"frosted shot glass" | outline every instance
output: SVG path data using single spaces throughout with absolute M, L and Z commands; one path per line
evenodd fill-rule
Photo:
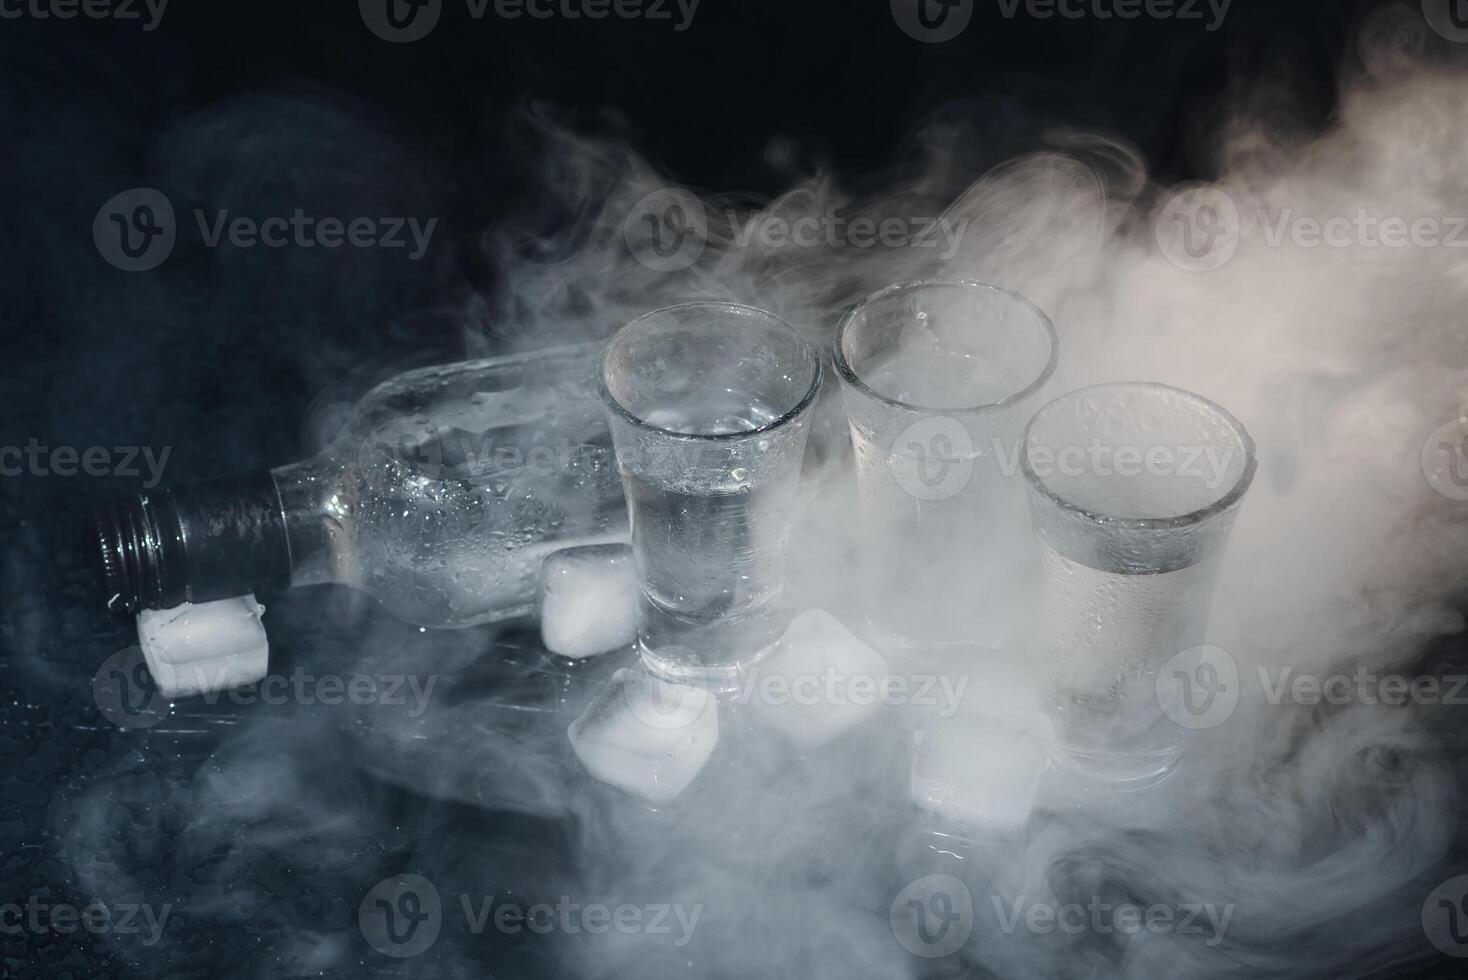
M 605 344 L 599 379 L 631 520 L 632 544 L 640 591 L 639 651 L 648 669 L 666 681 L 704 687 L 721 694 L 737 690 L 744 673 L 782 632 L 790 616 L 781 599 L 786 544 L 813 405 L 822 379 L 821 359 L 816 349 L 774 314 L 732 303 L 700 302 L 655 310 L 626 325 Z
M 1221 555 L 1256 466 L 1254 445 L 1244 427 L 1223 408 L 1196 394 L 1153 382 L 1099 384 L 1066 394 L 1044 406 L 1027 426 L 1023 465 L 1041 569 L 1037 644 L 1058 736 L 1051 761 L 1118 789 L 1142 789 L 1171 774 L 1181 755 L 1187 728 L 1175 722 L 1180 706 L 1164 703 L 1170 686 L 1157 683 L 1164 664 L 1203 645 Z
M 855 455 L 868 623 L 873 640 L 903 664 L 944 665 L 961 649 L 1002 646 L 1014 623 L 1020 564 L 1031 547 L 1018 462 L 1021 433 L 1035 397 L 1055 371 L 1058 340 L 1046 314 L 1018 294 L 988 284 L 965 281 L 923 281 L 895 285 L 873 294 L 853 309 L 840 325 L 833 355 Z

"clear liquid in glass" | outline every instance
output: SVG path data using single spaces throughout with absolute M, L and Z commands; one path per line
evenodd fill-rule
M 1040 558 L 1046 589 L 1041 618 L 1054 696 L 1052 704 L 1062 755 L 1083 766 L 1087 772 L 1119 782 L 1149 783 L 1166 774 L 1182 753 L 1184 731 L 1164 715 L 1157 688 L 1158 673 L 1173 656 L 1201 643 L 1213 586 L 1214 564 L 1207 561 L 1176 570 L 1151 574 L 1125 574 L 1097 569 L 1071 560 L 1043 543 Z
M 748 451 L 729 454 L 726 465 L 710 471 L 649 472 L 623 466 L 623 481 L 633 528 L 634 551 L 642 585 L 642 654 L 649 667 L 668 680 L 697 684 L 721 691 L 737 687 L 739 672 L 778 637 L 788 616 L 779 607 L 785 537 L 796 490 L 793 480 L 759 481 L 761 443 L 756 436 Z M 773 406 L 746 394 L 728 391 L 685 398 L 649 413 L 647 423 L 671 432 L 700 436 L 747 433 L 777 420 Z

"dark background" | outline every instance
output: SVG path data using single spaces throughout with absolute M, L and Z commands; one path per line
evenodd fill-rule
M 670 177 L 694 187 L 775 194 L 790 180 L 764 154 L 771 139 L 793 146 L 799 168 L 825 167 L 853 185 L 898 163 L 919 122 L 946 113 L 972 122 L 985 137 L 976 157 L 993 162 L 1034 147 L 1051 125 L 1112 131 L 1139 146 L 1159 180 L 1209 176 L 1205 129 L 1269 78 L 1287 83 L 1296 98 L 1278 108 L 1306 130 L 1328 126 L 1339 72 L 1357 70 L 1349 41 L 1362 10 L 1328 0 L 1235 0 L 1221 29 L 1209 34 L 1200 21 L 1002 18 L 997 2 L 977 2 L 973 23 L 953 42 L 922 44 L 901 33 L 882 1 L 703 0 L 688 31 L 667 22 L 470 19 L 454 0 L 428 39 L 395 46 L 373 36 L 347 0 L 280 3 L 173 0 L 153 33 L 136 21 L 0 19 L 0 394 L 0 445 L 170 446 L 169 481 L 275 466 L 313 451 L 312 409 L 407 359 L 488 351 L 512 325 L 479 320 L 466 344 L 461 322 L 442 314 L 496 294 L 505 271 L 484 244 L 486 232 L 547 238 L 575 219 L 539 202 L 544 154 L 525 115 L 542 113 L 573 130 L 623 138 Z M 141 477 L 0 477 L 0 781 L 0 899 L 37 895 L 85 906 L 76 862 L 142 866 L 133 881 L 156 897 L 185 892 L 191 872 L 172 862 L 192 831 L 177 800 L 230 713 L 143 733 L 120 732 L 99 715 L 89 687 L 101 660 L 132 642 L 131 627 L 100 615 L 77 549 L 83 515 L 99 498 L 140 489 Z M 290 868 L 233 850 L 228 874 L 255 881 L 271 901 L 237 911 L 241 926 L 173 935 L 166 951 L 141 949 L 84 934 L 0 938 L 0 976 L 160 976 L 312 973 L 312 950 L 274 946 L 281 921 L 313 915 L 350 922 L 360 888 L 351 866 L 382 857 L 411 832 L 423 803 L 340 772 L 321 775 L 383 814 L 314 866 Z M 160 188 L 179 209 L 232 206 L 239 213 L 411 214 L 440 217 L 429 254 L 417 263 L 383 252 L 207 251 L 185 240 L 158 271 L 130 275 L 103 262 L 91 240 L 92 219 L 106 199 L 136 185 Z M 271 635 L 279 657 L 331 648 L 317 595 L 283 599 Z M 389 969 L 363 946 L 330 975 L 366 975 Z M 449 835 L 479 818 L 454 812 L 436 817 Z M 73 804 L 101 786 L 101 810 Z M 531 971 L 510 958 L 502 976 Z M 78 857 L 78 833 L 98 849 Z
M 1231 108 L 1286 115 L 1301 133 L 1329 125 L 1338 72 L 1360 70 L 1349 40 L 1362 12 L 1322 0 L 1236 0 L 1217 32 L 1198 21 L 1003 18 L 997 0 L 976 3 L 972 23 L 951 43 L 917 43 L 898 29 L 886 3 L 703 2 L 686 32 L 666 21 L 471 20 L 463 3 L 449 0 L 437 28 L 423 41 L 390 45 L 368 32 L 354 3 L 205 4 L 174 0 L 152 33 L 136 21 L 0 19 L 4 258 L 0 265 L 7 372 L 29 397 L 13 399 L 6 442 L 173 445 L 173 478 L 277 464 L 300 454 L 300 419 L 329 384 L 366 363 L 390 363 L 421 350 L 462 347 L 458 324 L 416 315 L 495 296 L 503 270 L 483 243 L 490 232 L 544 240 L 575 219 L 537 198 L 551 153 L 525 120 L 539 113 L 572 130 L 624 139 L 671 179 L 702 189 L 774 194 L 791 183 L 790 168 L 771 168 L 764 152 L 773 140 L 793 148 L 798 173 L 824 168 L 853 188 L 901 163 L 921 122 L 948 114 L 983 134 L 968 163 L 975 170 L 1036 147 L 1055 125 L 1113 133 L 1138 146 L 1159 181 L 1209 176 L 1210 145 L 1203 136 Z M 231 208 L 231 215 L 409 213 L 439 219 L 429 255 L 417 263 L 383 252 L 203 249 L 187 215 L 194 208 Z M 172 199 L 182 227 L 174 255 L 154 274 L 123 274 L 99 258 L 89 233 L 98 208 L 113 195 L 136 186 L 156 187 Z M 131 488 L 53 483 L 7 487 L 40 503 Z M 487 320 L 475 328 L 490 337 L 513 326 Z

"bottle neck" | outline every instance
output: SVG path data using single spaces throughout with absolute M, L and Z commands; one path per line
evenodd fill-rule
M 199 481 L 115 501 L 101 508 L 95 516 L 93 530 L 96 560 L 109 609 L 122 613 L 171 608 L 185 602 L 198 603 L 251 593 L 262 594 L 291 581 L 292 553 L 285 511 L 271 472 L 260 472 L 246 476 Z
M 354 503 L 342 481 L 342 466 L 324 454 L 273 470 L 271 474 L 280 500 L 290 558 L 289 585 L 296 586 L 353 581 L 353 540 L 350 532 Z

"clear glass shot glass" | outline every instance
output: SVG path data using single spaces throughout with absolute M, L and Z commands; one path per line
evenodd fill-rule
M 823 373 L 818 350 L 774 314 L 732 303 L 699 302 L 652 311 L 622 328 L 604 347 L 599 377 L 631 519 L 633 552 L 641 591 L 639 646 L 643 661 L 655 675 L 671 682 L 701 686 L 722 694 L 736 690 L 745 672 L 782 632 L 790 616 L 781 600 L 786 543 L 811 416 Z
M 922 281 L 895 285 L 873 294 L 853 309 L 838 329 L 834 357 L 855 455 L 868 621 L 873 640 L 903 665 L 945 664 L 959 649 L 1001 647 L 1013 626 L 1019 562 L 1031 551 L 1018 463 L 1021 433 L 1033 398 L 1053 374 L 1057 359 L 1057 337 L 1047 316 L 1022 296 L 989 284 L 965 281 Z
M 1158 684 L 1163 667 L 1203 645 L 1221 554 L 1256 467 L 1254 445 L 1244 427 L 1223 408 L 1196 394 L 1156 383 L 1130 382 L 1097 385 L 1068 393 L 1042 407 L 1027 427 L 1023 462 L 1033 527 L 1039 543 L 1041 576 L 1036 627 L 1057 734 L 1052 763 L 1117 789 L 1143 789 L 1169 776 L 1180 758 L 1187 730 L 1166 702 L 1168 684 Z

